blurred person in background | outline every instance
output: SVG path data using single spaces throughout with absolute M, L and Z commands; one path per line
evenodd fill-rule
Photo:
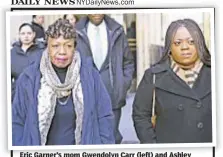
M 112 107 L 114 115 L 114 133 L 116 141 L 116 144 L 120 144 L 123 138 L 119 130 L 119 125 L 121 116 L 122 108 L 126 103 L 126 98 L 127 92 L 130 86 L 133 75 L 134 69 L 134 59 L 132 54 L 129 48 L 127 39 L 123 27 L 113 19 L 108 16 L 104 14 L 90 14 L 85 17 L 81 18 L 76 25 L 77 33 L 77 48 L 83 56 L 92 58 L 96 69 L 98 70 L 105 86 L 110 96 L 112 103 Z
M 66 14 L 63 16 L 63 20 L 64 19 L 70 20 L 69 21 L 75 28 L 75 25 L 78 21 L 78 16 L 73 14 Z
M 212 112 L 211 79 L 211 56 L 205 42 L 203 34 L 197 23 L 190 19 L 176 20 L 170 24 L 166 32 L 164 52 L 163 56 L 159 62 L 147 70 L 145 72 L 137 91 L 133 105 L 133 115 L 134 126 L 138 137 L 141 143 L 212 143 Z
M 12 44 L 11 55 L 11 73 L 12 93 L 12 100 L 14 95 L 15 89 L 15 85 L 16 81 L 21 73 L 23 72 L 23 70 L 33 62 L 40 59 L 42 54 L 42 52 L 45 48 L 44 44 L 37 42 L 34 41 L 35 35 L 35 33 L 32 25 L 28 23 L 23 23 L 19 28 L 19 41 L 17 41 Z
M 136 56 L 137 52 L 136 43 L 136 22 L 134 21 L 132 21 L 130 26 L 127 29 L 127 36 L 130 49 L 131 53 L 133 54 L 134 62 L 134 68 L 133 79 L 131 87 L 129 91 L 131 92 L 135 92 L 136 90 L 136 81 L 137 83 L 136 78 L 137 74 L 136 69 L 137 71 L 137 65 L 136 60 L 137 60 Z
M 127 28 L 127 38 L 134 39 L 136 39 L 136 22 L 134 21 L 132 21 L 130 27 Z
M 32 23 L 34 30 L 36 34 L 36 35 L 35 39 L 40 41 L 44 41 L 45 39 L 45 31 L 43 26 L 44 22 L 44 16 L 42 15 L 34 15 L 32 16 L 33 20 Z
M 115 142 L 113 132 L 113 116 L 110 98 L 101 80 L 99 73 L 93 66 L 91 58 L 82 58 L 79 52 L 75 50 L 75 35 L 76 37 L 75 29 L 72 24 L 70 24 L 68 20 L 59 19 L 49 26 L 46 32 L 47 38 L 47 48 L 43 53 L 42 57 L 39 63 L 35 63 L 28 67 L 19 78 L 16 88 L 15 96 L 12 107 L 12 142 L 14 146 L 47 145 L 67 145 L 102 144 L 112 144 Z

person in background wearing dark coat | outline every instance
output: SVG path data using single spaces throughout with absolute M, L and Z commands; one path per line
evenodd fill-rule
M 63 145 L 98 144 L 112 144 L 115 142 L 113 132 L 113 117 L 111 101 L 109 96 L 101 80 L 99 73 L 93 66 L 91 58 L 81 58 L 80 53 L 75 50 L 75 37 L 76 35 L 74 27 L 66 20 L 59 19 L 49 27 L 46 32 L 48 45 L 43 54 L 39 63 L 36 62 L 27 68 L 20 76 L 17 83 L 15 97 L 12 106 L 12 145 L 17 146 L 48 145 Z
M 45 40 L 45 31 L 43 27 L 44 21 L 44 16 L 42 15 L 34 15 L 32 16 L 33 20 L 32 23 L 34 30 L 36 34 L 36 40 L 43 41 Z
M 15 89 L 15 83 L 19 76 L 27 66 L 28 66 L 33 62 L 40 59 L 42 54 L 42 52 L 45 48 L 45 45 L 39 42 L 35 42 L 34 40 L 35 36 L 35 33 L 32 25 L 28 23 L 23 23 L 19 28 L 19 41 L 13 43 L 11 51 L 11 70 L 12 96 L 12 100 L 14 95 Z
M 137 55 L 136 46 L 136 22 L 134 21 L 132 21 L 130 27 L 127 28 L 127 36 L 130 49 L 130 50 L 133 55 L 134 59 L 134 63 L 135 67 L 134 68 L 135 70 L 133 74 L 133 78 L 136 78 L 136 71 L 137 67 L 135 66 L 137 66 L 136 61 L 136 53 Z
M 113 112 L 115 117 L 114 122 L 114 131 L 116 143 L 121 143 L 123 137 L 119 131 L 119 124 L 121 115 L 121 111 L 122 107 L 126 104 L 126 95 L 131 83 L 132 78 L 134 70 L 134 59 L 132 54 L 129 48 L 128 43 L 123 27 L 114 20 L 108 16 L 103 14 L 90 14 L 86 17 L 82 17 L 76 25 L 77 33 L 77 48 L 85 57 L 89 56 L 93 58 L 94 64 L 98 70 L 106 88 L 110 96 L 112 103 Z
M 134 126 L 138 137 L 141 143 L 212 143 L 212 107 L 211 84 L 211 56 L 205 42 L 205 40 L 201 30 L 196 22 L 190 19 L 185 19 L 183 20 L 178 20 L 171 23 L 166 33 L 165 42 L 164 54 L 161 60 L 156 64 L 147 70 L 145 72 L 137 91 L 133 106 L 133 115 Z M 156 116 L 156 123 L 152 123 L 151 119 L 153 115 Z
M 127 28 L 127 38 L 131 38 L 135 39 L 136 37 L 136 22 L 134 21 L 132 21 L 130 27 Z
M 66 14 L 63 16 L 63 20 L 64 19 L 70 20 L 69 21 L 75 28 L 75 25 L 78 21 L 79 19 L 77 18 L 79 17 L 73 14 Z

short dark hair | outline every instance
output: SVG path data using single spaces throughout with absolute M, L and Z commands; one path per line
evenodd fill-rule
M 73 16 L 76 20 L 76 22 L 75 22 L 76 24 L 79 20 L 78 16 L 74 14 L 72 14 Z M 66 19 L 68 14 L 65 14 L 63 17 L 63 19 Z
M 35 18 L 36 18 L 37 15 L 32 15 L 33 20 Z
M 34 33 L 34 30 L 33 26 L 29 23 L 24 23 L 22 24 L 21 24 L 19 28 L 19 33 L 24 26 L 29 26 Z
M 211 56 L 208 49 L 206 45 L 204 36 L 200 28 L 196 22 L 194 20 L 190 19 L 185 19 L 181 20 L 173 21 L 169 26 L 167 30 L 165 38 L 165 42 L 164 53 L 161 59 L 158 63 L 166 60 L 171 52 L 170 51 L 172 40 L 178 29 L 178 28 L 183 26 L 184 27 L 188 30 L 194 40 L 194 42 L 198 52 L 198 54 L 200 58 L 203 63 L 209 66 L 211 66 Z
M 69 20 L 59 18 L 59 19 L 54 22 L 54 23 L 49 26 L 46 32 L 46 36 L 48 40 L 48 37 L 55 38 L 57 38 L 61 36 L 61 35 L 66 39 L 76 38 L 76 31 L 72 24 L 69 23 Z

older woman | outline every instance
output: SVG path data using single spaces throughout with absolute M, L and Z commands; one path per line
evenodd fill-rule
M 34 64 L 27 68 L 21 76 L 18 81 L 16 92 L 12 107 L 12 140 L 14 146 L 23 145 L 67 145 L 90 144 L 109 144 L 114 143 L 113 130 L 113 117 L 110 99 L 97 71 L 93 68 L 92 61 L 85 58 L 81 58 L 79 52 L 75 51 L 75 30 L 68 20 L 59 19 L 54 24 L 50 25 L 46 32 L 48 45 L 47 49 L 43 53 L 43 55 L 39 64 Z
M 146 71 L 136 94 L 133 106 L 133 115 L 134 125 L 139 139 L 141 143 L 195 143 L 212 142 L 212 114 L 211 81 L 211 56 L 206 46 L 204 37 L 199 27 L 196 22 L 190 19 L 183 20 L 178 20 L 171 23 L 166 33 L 164 54 L 161 60 L 156 64 Z M 152 116 L 156 116 L 156 123 L 152 123 Z
M 28 23 L 23 23 L 19 28 L 19 41 L 13 43 L 11 51 L 11 72 L 12 92 L 12 99 L 15 91 L 15 83 L 19 76 L 27 66 L 28 66 L 33 62 L 40 59 L 43 51 L 45 49 L 45 45 L 44 44 L 39 42 L 35 42 L 35 34 L 34 29 L 32 25 Z

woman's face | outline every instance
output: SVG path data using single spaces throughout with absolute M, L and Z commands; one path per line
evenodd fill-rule
M 74 46 L 75 40 L 74 38 L 70 39 L 64 39 L 63 35 L 58 38 L 53 38 L 49 37 L 48 40 L 48 47 L 50 59 L 53 65 L 54 64 L 56 67 L 61 68 L 65 68 L 70 65 L 73 59 L 73 55 L 75 48 L 75 44 Z
M 22 44 L 26 45 L 30 45 L 33 41 L 35 37 L 35 32 L 33 32 L 33 30 L 29 27 L 31 26 L 26 25 L 22 27 L 19 33 L 19 38 L 22 43 Z
M 75 19 L 74 15 L 70 14 L 69 13 L 66 17 L 67 21 L 68 19 L 69 21 L 72 25 L 75 25 L 76 21 L 76 17 Z
M 199 58 L 197 50 L 195 45 L 194 40 L 188 30 L 184 27 L 179 27 L 175 35 L 172 40 L 171 47 L 171 52 L 173 60 L 177 62 L 177 63 L 183 67 L 193 67 L 193 66 L 198 59 Z

